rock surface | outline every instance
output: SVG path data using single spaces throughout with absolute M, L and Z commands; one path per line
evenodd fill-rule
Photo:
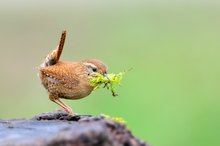
M 20 119 L 4 120 L 0 120 L 0 146 L 147 146 L 146 143 L 139 140 L 133 136 L 131 132 L 124 124 L 116 122 L 112 120 L 106 119 L 102 116 L 78 115 L 73 116 L 65 113 L 59 112 L 54 113 L 46 113 L 38 115 L 31 119 Z

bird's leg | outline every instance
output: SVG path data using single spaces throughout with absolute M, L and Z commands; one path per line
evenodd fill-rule
M 73 114 L 74 114 L 71 108 L 61 100 L 59 99 L 56 100 L 61 104 L 67 109 L 69 110 L 66 112 Z
M 49 99 L 59 105 L 67 112 L 71 114 L 74 114 L 71 108 L 58 98 L 55 97 L 50 95 L 49 98 Z

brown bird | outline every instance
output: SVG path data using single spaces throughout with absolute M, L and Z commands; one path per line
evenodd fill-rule
M 106 77 L 108 78 L 106 74 L 107 74 L 107 66 L 101 61 L 96 59 L 82 60 L 84 61 L 74 62 L 59 61 L 63 48 L 66 36 L 66 31 L 63 31 L 58 47 L 49 54 L 47 56 L 42 64 L 40 65 L 39 70 L 39 76 L 41 80 L 42 83 L 47 90 L 49 94 L 49 99 L 54 102 L 61 106 L 66 112 L 73 114 L 73 112 L 71 108 L 62 101 L 61 102 L 60 98 L 75 100 L 76 99 L 80 99 L 87 96 L 93 91 L 94 87 L 92 87 L 89 83 L 89 79 L 96 74 L 101 74 Z

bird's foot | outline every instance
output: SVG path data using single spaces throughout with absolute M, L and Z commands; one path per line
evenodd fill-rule
M 71 110 L 73 109 L 68 109 L 61 108 L 54 110 L 57 112 L 65 112 L 71 115 L 77 115 L 77 113 L 75 113 Z

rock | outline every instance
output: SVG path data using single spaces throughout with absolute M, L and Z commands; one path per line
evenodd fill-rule
M 116 122 L 110 119 L 106 119 L 102 116 L 80 115 L 75 115 L 75 116 L 60 112 L 53 113 L 46 113 L 38 115 L 31 119 L 18 119 L 4 120 L 0 120 L 0 146 L 148 146 L 145 142 L 139 140 L 133 136 L 131 132 L 124 124 Z

